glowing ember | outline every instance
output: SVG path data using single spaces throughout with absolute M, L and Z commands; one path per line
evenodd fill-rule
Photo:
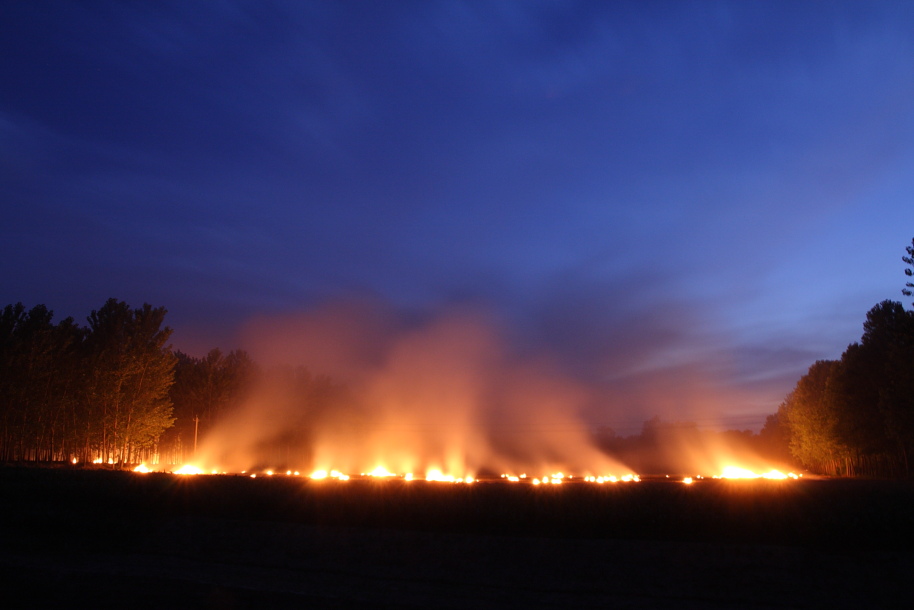
M 693 483 L 693 478 L 691 477 L 685 477 L 682 482 L 685 484 L 689 484 Z
M 147 466 L 143 463 L 141 463 L 132 471 L 140 473 L 146 473 L 150 472 L 150 471 Z
M 196 475 L 203 474 L 203 470 L 198 467 L 191 465 L 185 465 L 177 470 L 173 471 L 173 474 L 184 475 Z

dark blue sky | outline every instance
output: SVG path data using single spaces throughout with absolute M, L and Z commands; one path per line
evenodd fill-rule
M 0 5 L 0 259 L 3 303 L 43 304 L 80 322 L 109 297 L 167 307 L 175 347 L 200 355 L 211 347 L 244 348 L 242 328 L 253 318 L 293 316 L 330 302 L 361 300 L 408 321 L 465 303 L 489 312 L 515 350 L 549 354 L 573 375 L 607 389 L 623 403 L 606 420 L 618 426 L 626 409 L 677 417 L 676 397 L 714 394 L 712 410 L 732 422 L 760 424 L 815 359 L 834 358 L 859 335 L 866 310 L 883 299 L 902 299 L 904 249 L 914 235 L 914 5 L 910 2 L 382 2 L 5 2 Z

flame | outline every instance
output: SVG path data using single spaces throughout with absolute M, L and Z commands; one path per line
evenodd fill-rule
M 189 465 L 184 465 L 177 470 L 173 471 L 173 474 L 184 475 L 197 475 L 205 473 L 203 470 L 196 466 L 187 464 Z
M 311 480 L 321 480 L 331 478 L 343 481 L 348 480 L 350 477 L 335 469 L 328 471 L 324 469 L 320 469 L 313 472 L 308 476 Z M 294 474 L 299 475 L 298 470 Z
M 134 472 L 143 473 L 148 473 L 150 472 L 149 468 L 144 464 L 146 463 L 141 463 L 133 470 Z
M 458 477 L 449 474 L 445 474 L 439 469 L 432 468 L 426 474 L 426 481 L 460 483 L 472 483 L 475 481 L 474 477 L 468 475 L 465 477 Z
M 368 476 L 385 478 L 390 477 L 397 477 L 396 473 L 390 472 L 384 467 L 379 465 L 372 471 L 367 473 L 363 473 L 364 476 Z
M 756 479 L 761 478 L 779 480 L 790 479 L 797 479 L 803 475 L 798 475 L 792 472 L 784 473 L 775 469 L 760 474 L 745 468 L 734 466 L 726 466 L 720 475 L 713 477 L 720 479 Z

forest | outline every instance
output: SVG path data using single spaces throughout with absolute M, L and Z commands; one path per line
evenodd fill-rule
M 768 426 L 782 429 L 794 457 L 812 471 L 834 475 L 909 476 L 914 448 L 914 312 L 905 310 L 899 302 L 887 300 L 876 305 L 867 314 L 861 341 L 850 344 L 838 360 L 819 360 L 812 365 L 768 422 Z
M 163 325 L 167 309 L 146 304 L 136 309 L 113 297 L 87 317 L 88 326 L 80 326 L 70 317 L 54 324 L 52 311 L 42 304 L 27 310 L 21 302 L 0 309 L 0 461 L 99 463 L 123 466 L 142 462 L 180 464 L 192 459 L 201 439 L 248 399 L 254 388 L 283 387 L 283 400 L 294 402 L 285 412 L 299 415 L 288 420 L 275 446 L 263 448 L 264 460 L 275 460 L 282 451 L 306 455 L 310 430 L 325 412 L 347 407 L 351 400 L 344 385 L 297 366 L 265 370 L 242 351 L 223 352 L 216 348 L 200 359 L 174 350 L 168 342 L 173 330 Z M 646 472 L 674 467 L 676 445 L 742 446 L 775 463 L 798 465 L 814 473 L 842 476 L 910 477 L 914 452 L 914 312 L 895 301 L 884 300 L 867 312 L 860 341 L 850 344 L 838 360 L 815 361 L 759 432 L 730 430 L 723 432 L 700 430 L 693 422 L 666 422 L 656 417 L 646 421 L 640 434 L 622 439 L 606 428 L 593 433 L 598 446 Z M 914 239 L 903 259 L 909 279 L 914 275 Z M 914 283 L 908 280 L 902 293 L 912 297 Z

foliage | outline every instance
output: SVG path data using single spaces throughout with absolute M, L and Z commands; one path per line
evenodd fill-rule
M 220 419 L 243 401 L 257 373 L 257 366 L 244 351 L 233 351 L 225 355 L 218 349 L 211 349 L 204 358 L 196 358 L 181 352 L 176 352 L 175 383 L 172 387 L 170 395 L 174 405 L 175 425 L 162 436 L 161 448 L 170 463 L 183 463 L 194 454 L 198 438 L 204 436 Z
M 784 421 L 790 431 L 790 448 L 793 455 L 804 465 L 814 468 L 833 463 L 837 460 L 843 460 L 847 451 L 837 432 L 837 421 L 834 404 L 829 400 L 829 387 L 834 384 L 840 362 L 824 360 L 814 363 L 778 409 L 778 419 Z
M 89 328 L 79 328 L 70 317 L 57 324 L 52 324 L 53 312 L 41 304 L 27 312 L 21 303 L 6 306 L 0 314 L 0 455 L 5 460 L 28 460 L 99 459 L 120 462 L 134 461 L 154 452 L 157 439 L 173 422 L 168 391 L 173 381 L 174 357 L 166 343 L 172 330 L 162 327 L 166 309 L 147 305 L 132 311 L 126 303 L 111 298 L 103 307 L 89 315 Z
M 160 435 L 173 423 L 171 402 L 168 391 L 173 382 L 175 358 L 166 343 L 172 332 L 169 327 L 161 328 L 167 310 L 146 305 L 133 311 L 125 302 L 109 299 L 101 309 L 92 312 L 89 318 L 89 332 L 85 345 L 89 365 L 86 385 L 87 403 L 95 429 L 90 442 L 92 449 L 106 461 L 133 462 L 144 452 L 152 448 Z
M 914 312 L 907 311 L 896 301 L 882 301 L 867 313 L 861 342 L 849 345 L 839 361 L 820 361 L 813 365 L 781 406 L 777 416 L 787 423 L 792 454 L 808 467 L 821 472 L 850 475 L 858 474 L 893 475 L 910 472 L 909 457 L 914 447 Z
M 914 238 L 912 238 L 912 245 L 906 247 L 907 256 L 902 257 L 903 262 L 907 263 L 910 266 L 903 271 L 909 277 L 914 277 Z M 905 288 L 901 289 L 904 296 L 914 296 L 914 282 L 908 281 Z

